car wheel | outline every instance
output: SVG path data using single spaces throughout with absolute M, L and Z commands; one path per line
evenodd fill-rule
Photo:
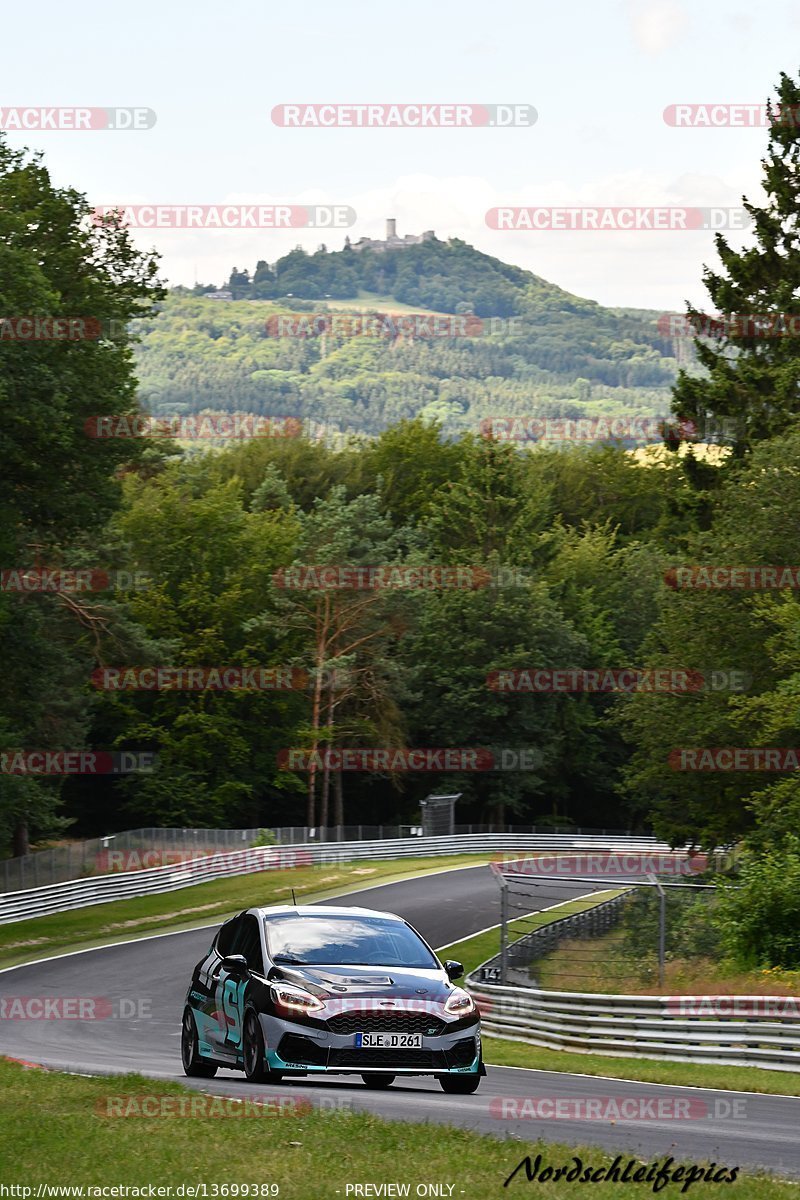
M 444 1093 L 461 1095 L 474 1093 L 478 1088 L 480 1080 L 480 1075 L 476 1073 L 475 1074 L 453 1075 L 447 1075 L 439 1076 L 439 1081 Z
M 362 1074 L 362 1080 L 367 1088 L 373 1090 L 379 1090 L 387 1088 L 395 1081 L 396 1076 L 389 1074 Z
M 184 1073 L 188 1076 L 193 1077 L 211 1078 L 215 1076 L 218 1069 L 216 1065 L 205 1060 L 199 1055 L 197 1031 L 195 1022 L 191 1009 L 187 1007 L 184 1012 L 182 1023 L 181 1038 L 181 1054 Z
M 255 1083 L 278 1082 L 282 1079 L 282 1073 L 270 1070 L 267 1064 L 264 1041 L 261 1026 L 256 1013 L 253 1009 L 248 1009 L 245 1015 L 243 1034 L 243 1059 L 245 1075 L 248 1081 Z

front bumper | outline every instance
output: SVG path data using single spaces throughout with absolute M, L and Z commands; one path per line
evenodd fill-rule
M 485 1074 L 481 1058 L 480 1023 L 477 1019 L 470 1026 L 458 1020 L 456 1030 L 433 1037 L 423 1037 L 423 1048 L 366 1049 L 356 1048 L 354 1033 L 334 1033 L 326 1029 L 265 1014 L 260 1014 L 269 1069 L 288 1073 L 323 1073 L 350 1074 L 389 1073 L 397 1075 Z

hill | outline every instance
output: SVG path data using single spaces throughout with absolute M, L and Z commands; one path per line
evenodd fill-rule
M 233 270 L 222 299 L 210 299 L 208 287 L 172 290 L 155 319 L 140 322 L 137 365 L 144 401 L 155 412 L 243 411 L 268 416 L 295 416 L 331 432 L 375 434 L 400 419 L 420 415 L 441 420 L 448 434 L 477 427 L 482 419 L 494 417 L 655 416 L 669 412 L 669 390 L 677 371 L 674 344 L 658 332 L 656 312 L 607 308 L 571 294 L 528 271 L 483 254 L 460 240 L 435 240 L 396 250 L 293 251 L 272 266 L 260 261 L 253 273 Z M 412 314 L 440 320 L 414 322 Z

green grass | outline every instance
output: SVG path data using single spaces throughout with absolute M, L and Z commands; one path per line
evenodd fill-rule
M 174 892 L 116 901 L 0 926 L 0 968 L 31 961 L 66 950 L 84 948 L 173 929 L 185 929 L 221 922 L 226 916 L 249 906 L 283 903 L 290 899 L 292 887 L 299 903 L 347 892 L 387 881 L 459 866 L 481 865 L 489 861 L 488 855 L 456 855 L 452 856 L 409 858 L 387 861 L 365 861 L 264 871 L 187 887 Z
M 321 301 L 319 305 L 320 310 L 337 311 L 375 311 L 397 313 L 409 313 L 428 314 L 451 317 L 453 315 L 419 305 L 413 306 L 397 300 L 390 296 L 368 292 L 361 290 L 357 298 L 347 299 L 335 299 Z M 275 306 L 280 306 L 277 300 Z
M 198 1095 L 179 1086 L 134 1075 L 106 1078 L 64 1076 L 0 1061 L 0 1144 L 10 1149 L 2 1176 L 4 1185 L 64 1185 L 145 1187 L 205 1184 L 210 1198 L 213 1185 L 278 1185 L 280 1200 L 344 1200 L 348 1184 L 408 1183 L 412 1197 L 418 1184 L 453 1184 L 453 1200 L 489 1200 L 504 1194 L 503 1183 L 526 1155 L 542 1154 L 542 1166 L 571 1165 L 574 1154 L 592 1168 L 610 1165 L 613 1156 L 598 1150 L 548 1143 L 531 1143 L 483 1135 L 435 1124 L 394 1123 L 346 1110 L 258 1116 L 130 1117 L 105 1115 L 109 1101 L 116 1112 L 144 1097 L 165 1097 L 173 1107 Z M 723 1186 L 698 1182 L 691 1187 L 691 1197 L 730 1197 L 739 1200 L 774 1200 L 788 1196 L 791 1184 L 762 1175 L 747 1175 Z M 561 1180 L 541 1185 L 526 1183 L 524 1170 L 513 1179 L 508 1194 L 575 1200 L 574 1184 Z M 653 1194 L 647 1183 L 641 1191 L 623 1184 L 599 1182 L 588 1189 L 599 1200 Z M 271 1092 L 287 1105 L 293 1089 L 281 1086 Z M 229 1103 L 218 1106 L 225 1114 L 241 1112 L 241 1106 Z M 663 1196 L 680 1195 L 680 1183 L 665 1188 Z M 253 1097 L 265 1097 L 263 1089 L 253 1089 Z
M 557 990 L 579 990 L 583 992 L 655 995 L 705 994 L 710 993 L 729 995 L 800 995 L 800 972 L 776 968 L 744 970 L 732 962 L 707 956 L 682 957 L 674 952 L 666 963 L 663 983 L 659 982 L 657 955 L 653 947 L 641 947 L 637 955 L 632 955 L 624 929 L 618 927 L 606 935 L 589 940 L 564 939 L 551 953 L 534 963 L 538 987 Z
M 500 926 L 496 927 L 466 939 L 461 940 L 441 950 L 441 957 L 456 959 L 463 963 L 466 975 L 500 952 Z M 618 894 L 621 889 L 610 889 L 584 898 L 568 901 L 550 910 L 524 916 L 509 922 L 509 931 L 519 936 L 578 912 L 594 907 Z M 516 940 L 513 936 L 509 939 L 512 943 Z
M 547 1071 L 567 1072 L 658 1083 L 726 1090 L 800 1096 L 800 1072 L 785 1072 L 753 1067 L 743 1067 L 705 1063 L 700 1066 L 692 1063 L 669 1062 L 555 1050 L 484 1035 L 483 1045 L 486 1062 L 498 1066 L 511 1066 Z

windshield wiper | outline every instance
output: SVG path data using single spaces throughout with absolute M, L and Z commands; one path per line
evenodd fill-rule
M 290 953 L 278 953 L 272 956 L 272 961 L 275 963 L 284 963 L 300 965 L 307 965 L 296 956 Z

